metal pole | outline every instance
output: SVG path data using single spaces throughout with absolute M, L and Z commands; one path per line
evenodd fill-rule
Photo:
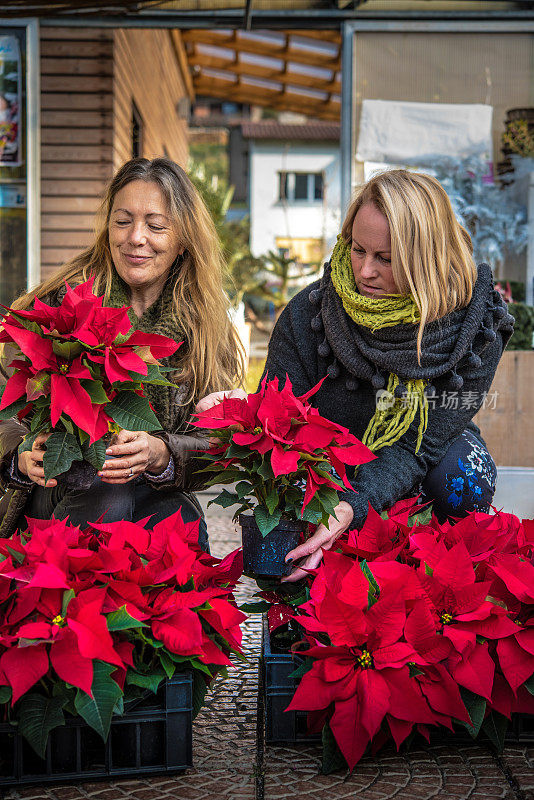
M 354 137 L 353 128 L 354 117 L 353 100 L 354 50 L 354 29 L 352 23 L 344 23 L 342 29 L 341 87 L 341 124 L 340 147 L 341 189 L 341 219 L 343 219 L 349 204 L 352 191 L 353 157 L 353 141 Z

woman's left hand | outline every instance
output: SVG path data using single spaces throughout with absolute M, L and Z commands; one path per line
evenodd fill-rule
M 164 441 L 143 431 L 130 431 L 122 429 L 114 438 L 113 442 L 106 451 L 106 455 L 114 457 L 106 460 L 101 470 L 97 473 L 103 482 L 115 484 L 122 484 L 133 480 L 146 471 L 156 474 L 163 472 L 169 463 L 170 453 Z
M 318 526 L 314 534 L 301 545 L 288 553 L 286 561 L 303 558 L 302 562 L 293 570 L 289 576 L 282 578 L 282 582 L 294 582 L 308 575 L 307 571 L 317 568 L 322 558 L 322 551 L 331 549 L 337 539 L 350 525 L 353 519 L 353 508 L 345 501 L 341 501 L 335 508 L 335 516 L 330 515 L 327 526 L 322 524 Z
M 219 404 L 224 400 L 229 398 L 246 399 L 248 395 L 243 389 L 235 389 L 233 390 L 229 390 L 214 392 L 206 396 L 199 400 L 195 408 L 195 413 L 200 413 L 209 409 Z

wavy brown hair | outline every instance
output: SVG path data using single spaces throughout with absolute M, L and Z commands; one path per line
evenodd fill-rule
M 183 260 L 177 270 L 173 292 L 174 297 L 173 312 L 188 345 L 176 382 L 189 381 L 192 388 L 187 400 L 198 399 L 211 391 L 226 389 L 241 384 L 243 377 L 242 347 L 228 316 L 229 301 L 223 289 L 224 266 L 218 237 L 212 220 L 198 192 L 182 168 L 167 158 L 148 159 L 136 158 L 125 163 L 111 180 L 97 216 L 95 243 L 63 266 L 35 289 L 17 299 L 13 304 L 13 308 L 28 308 L 36 296 L 42 298 L 64 286 L 65 281 L 75 284 L 95 276 L 94 292 L 104 295 L 104 304 L 109 298 L 114 267 L 109 244 L 108 226 L 116 194 L 130 182 L 140 180 L 156 184 L 162 191 L 181 244 L 185 247 Z
M 429 175 L 398 169 L 379 173 L 361 186 L 351 204 L 342 227 L 342 237 L 350 246 L 354 219 L 359 209 L 366 204 L 373 204 L 388 220 L 391 238 L 391 260 L 393 277 L 400 294 L 411 294 L 420 312 L 417 348 L 419 357 L 425 324 L 445 316 L 454 310 L 467 306 L 471 299 L 474 284 L 477 278 L 477 269 L 472 255 L 473 251 L 470 235 L 457 221 L 447 194 L 439 182 Z

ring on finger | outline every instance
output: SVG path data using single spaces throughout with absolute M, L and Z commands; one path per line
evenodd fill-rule
M 131 467 L 130 469 L 128 475 L 129 478 L 133 477 L 133 471 Z

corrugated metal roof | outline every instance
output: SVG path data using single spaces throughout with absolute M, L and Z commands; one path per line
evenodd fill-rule
M 325 122 L 294 124 L 284 124 L 270 120 L 258 122 L 244 122 L 241 127 L 244 138 L 261 139 L 315 141 L 319 140 L 330 141 L 340 141 L 340 124 Z

